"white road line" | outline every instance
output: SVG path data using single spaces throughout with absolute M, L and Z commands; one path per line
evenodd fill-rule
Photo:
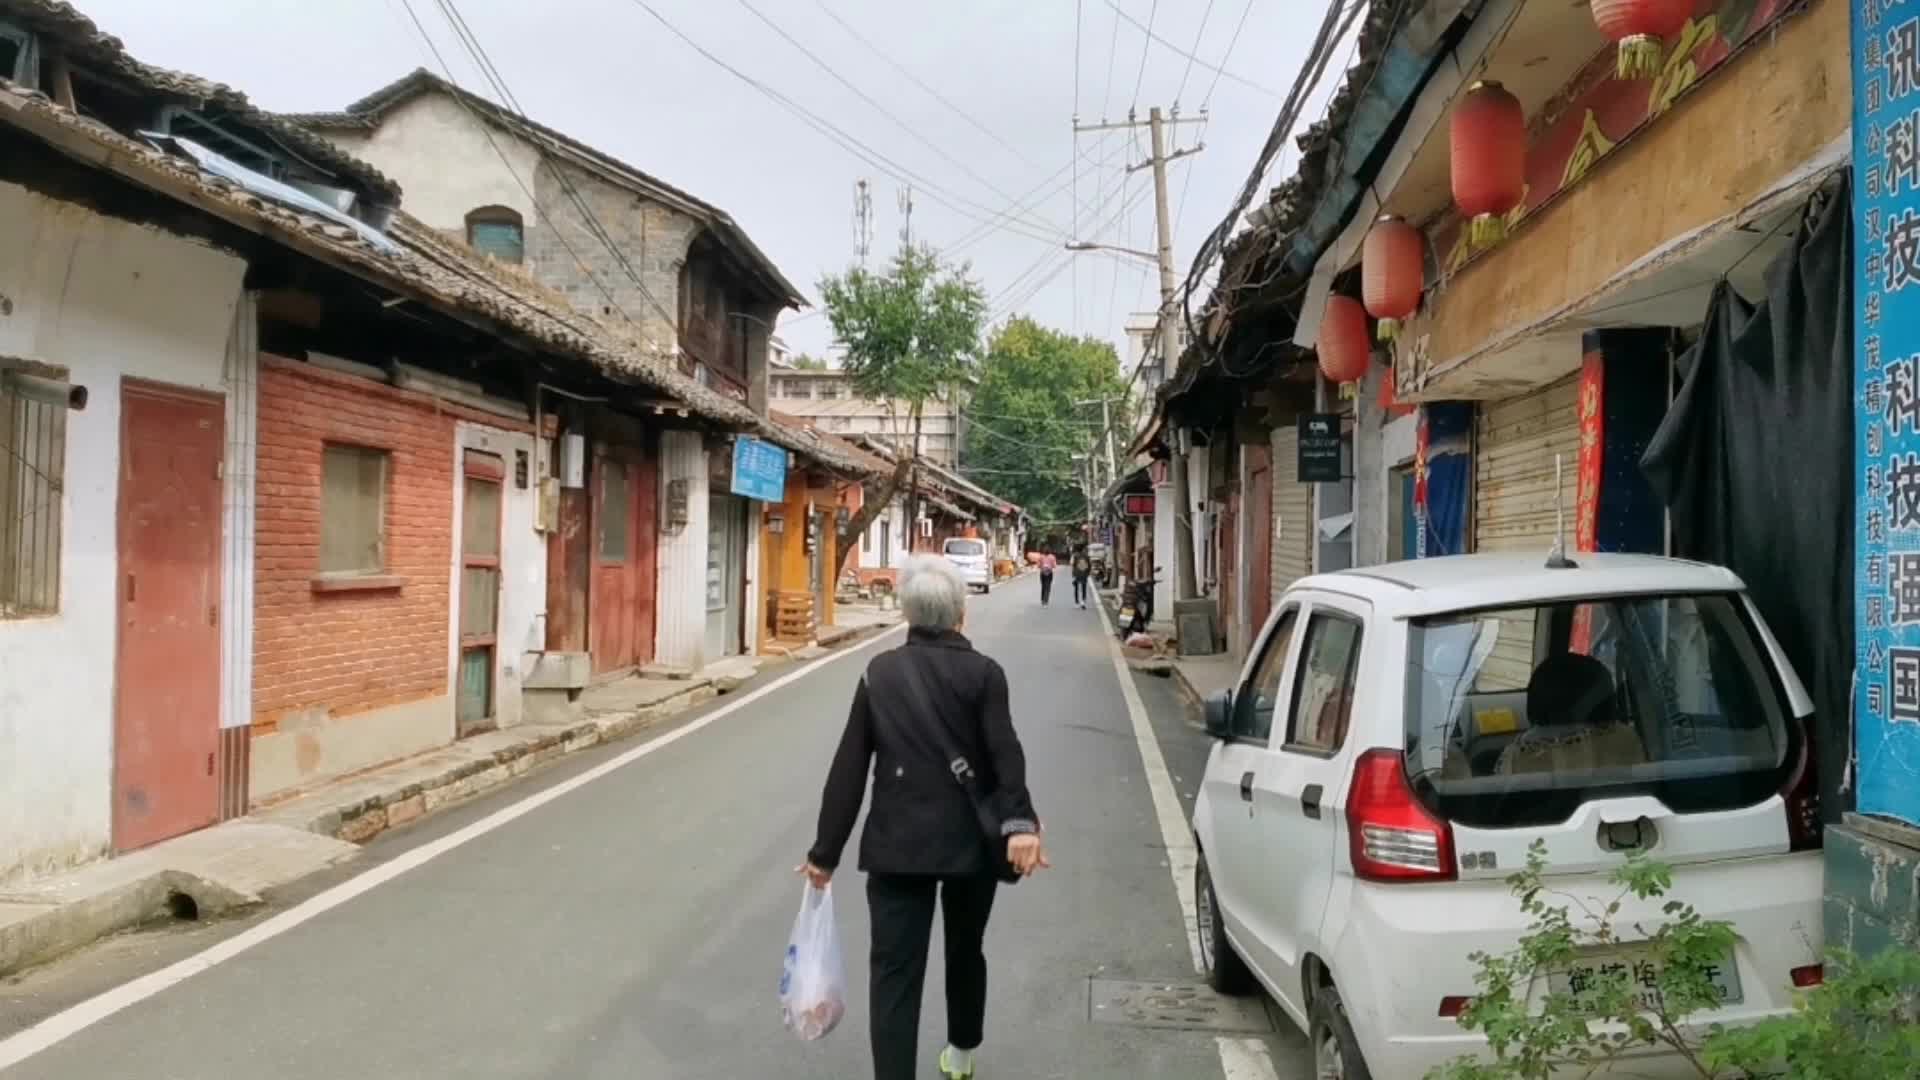
M 0 1071 L 16 1065 L 116 1014 L 273 939 L 392 880 L 680 740 L 830 664 L 861 653 L 873 645 L 890 639 L 903 626 L 896 626 L 861 644 L 815 661 L 750 692 L 677 729 L 635 747 L 591 769 L 520 800 L 450 834 L 413 849 L 313 897 L 199 953 L 91 998 L 0 1042 Z
M 1204 964 L 1199 944 L 1194 886 L 1198 855 L 1191 832 L 1150 720 L 1119 645 L 1118 634 L 1100 603 L 1093 606 L 1100 620 L 1104 639 L 1129 713 L 1167 854 L 1169 869 L 1181 911 L 1194 972 L 1204 974 Z M 1267 1046 L 1262 1040 L 1220 1037 L 1217 1041 L 1225 1080 L 1278 1080 Z

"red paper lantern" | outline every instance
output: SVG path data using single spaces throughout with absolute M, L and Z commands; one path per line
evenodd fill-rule
M 1317 350 L 1321 371 L 1331 381 L 1338 383 L 1354 382 L 1364 378 L 1370 357 L 1371 344 L 1367 328 L 1367 314 L 1361 303 L 1352 297 L 1335 294 L 1328 297 L 1319 331 Z
M 1389 215 L 1379 218 L 1365 239 L 1362 264 L 1363 294 L 1366 311 L 1378 320 L 1378 338 L 1384 341 L 1392 340 L 1397 334 L 1399 322 L 1417 311 L 1424 282 L 1424 239 L 1420 231 L 1398 216 Z
M 1518 100 L 1497 82 L 1485 81 L 1472 86 L 1451 115 L 1450 129 L 1451 186 L 1456 206 L 1470 221 L 1470 238 L 1474 248 L 1485 248 L 1505 239 L 1507 215 L 1521 204 L 1525 191 L 1526 130 L 1524 112 Z
M 1660 73 L 1664 57 L 1663 39 L 1680 34 L 1692 15 L 1696 0 L 1591 0 L 1592 15 L 1600 30 L 1618 45 L 1617 70 L 1621 79 L 1653 78 Z

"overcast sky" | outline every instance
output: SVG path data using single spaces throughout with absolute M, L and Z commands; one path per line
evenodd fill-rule
M 1064 252 L 1067 234 L 1126 247 L 1153 248 L 1151 174 L 1124 175 L 1145 154 L 1146 136 L 1082 134 L 1074 199 L 1076 26 L 1079 40 L 1078 108 L 1083 124 L 1118 119 L 1157 104 L 1211 120 L 1180 127 L 1179 147 L 1204 139 L 1206 151 L 1170 166 L 1180 268 L 1247 176 L 1303 56 L 1322 4 L 1298 0 L 644 0 L 693 41 L 868 148 L 867 161 L 671 34 L 638 0 L 458 0 L 456 5 L 528 114 L 728 210 L 802 290 L 817 300 L 820 276 L 843 269 L 854 258 L 853 193 L 858 179 L 872 184 L 873 259 L 885 259 L 899 244 L 898 191 L 913 180 L 913 236 L 970 262 L 993 301 L 995 319 L 1024 312 L 1050 325 L 1122 343 L 1127 314 L 1153 308 L 1154 271 L 1146 260 Z M 230 83 L 267 108 L 296 111 L 336 109 L 418 66 L 440 69 L 408 13 L 410 5 L 463 86 L 487 93 L 476 67 L 454 37 L 437 0 L 76 0 L 79 6 L 144 60 Z M 831 338 L 826 319 L 814 309 L 784 316 L 781 335 L 796 349 L 820 353 Z M 983 228 L 1017 200 L 1032 208 Z M 1115 6 L 1169 42 L 1151 42 Z M 750 10 L 755 8 L 799 43 L 792 44 Z

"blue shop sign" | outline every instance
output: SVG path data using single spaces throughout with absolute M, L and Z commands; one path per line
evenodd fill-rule
M 731 489 L 733 494 L 767 502 L 780 502 L 784 500 L 788 454 L 785 450 L 761 440 L 741 437 L 734 441 Z
M 1920 825 L 1920 666 L 1920 4 L 1900 0 L 1852 0 L 1853 148 L 1855 224 L 1856 481 L 1856 739 L 1859 810 Z

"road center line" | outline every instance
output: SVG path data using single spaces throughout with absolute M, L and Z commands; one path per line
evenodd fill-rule
M 903 627 L 897 625 L 861 644 L 813 662 L 753 690 L 676 729 L 633 748 L 593 768 L 526 797 L 452 833 L 401 854 L 201 952 L 88 999 L 0 1042 L 0 1071 L 16 1065 L 122 1011 L 240 955 L 425 864 L 701 730 L 740 709 L 838 661 L 863 653 L 876 644 L 890 640 Z
M 1197 849 L 1155 733 L 1122 652 L 1115 629 L 1101 603 L 1092 605 L 1100 620 L 1104 640 L 1127 707 L 1167 854 L 1169 869 L 1180 908 L 1193 969 L 1198 974 L 1205 974 L 1199 942 L 1194 888 L 1197 865 Z M 1218 1037 L 1217 1044 L 1225 1080 L 1278 1080 L 1267 1048 L 1262 1040 Z

